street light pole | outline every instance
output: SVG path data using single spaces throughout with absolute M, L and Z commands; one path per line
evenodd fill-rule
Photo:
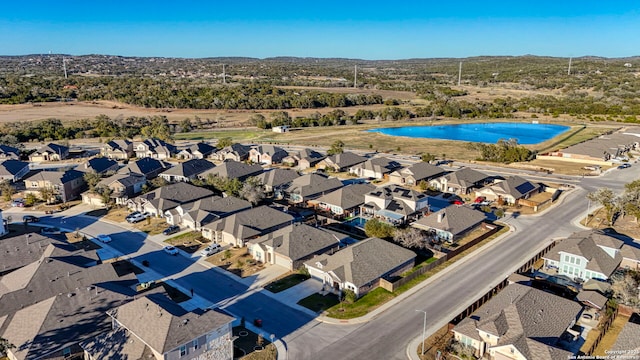
M 424 351 L 426 332 L 426 322 L 427 316 L 426 311 L 422 310 L 414 310 L 417 312 L 421 312 L 424 314 L 423 329 L 422 341 L 421 350 L 421 355 L 424 355 Z

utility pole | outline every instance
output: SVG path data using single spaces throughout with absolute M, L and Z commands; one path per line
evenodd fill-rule
M 357 65 L 355 65 L 354 68 L 354 88 L 357 88 Z
M 223 64 L 223 84 L 226 84 L 226 77 L 225 64 Z
M 62 63 L 63 61 L 63 65 L 64 75 L 65 79 L 67 79 L 67 73 L 66 64 L 66 60 L 63 56 Z
M 567 74 L 570 75 L 571 68 L 572 62 L 572 57 L 570 57 L 569 60 L 568 70 Z
M 461 84 L 461 74 L 462 66 L 462 62 L 460 62 L 459 65 L 458 83 L 458 86 L 462 85 Z
M 421 350 L 421 355 L 424 355 L 424 350 L 426 335 L 426 320 L 427 316 L 426 311 L 422 310 L 414 310 L 417 312 L 422 312 L 424 315 L 423 328 L 423 332 Z

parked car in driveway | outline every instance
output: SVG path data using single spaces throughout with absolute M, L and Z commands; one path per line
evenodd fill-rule
M 128 219 L 136 216 L 142 213 L 138 212 L 140 211 L 136 211 L 134 212 L 133 212 L 129 214 L 125 217 L 125 220 L 129 220 Z
M 24 207 L 25 205 L 24 200 L 20 198 L 21 199 L 15 199 L 11 202 L 11 206 L 14 207 Z
M 219 252 L 223 249 L 222 248 L 220 244 L 211 244 L 202 250 L 201 253 L 202 256 L 210 256 Z
M 126 218 L 126 221 L 130 223 L 136 223 L 144 220 L 146 217 L 144 214 L 138 213 L 136 215 L 130 216 Z
M 23 217 L 23 222 L 39 222 L 40 219 L 38 217 L 31 215 L 26 215 L 24 216 Z
M 174 226 L 169 226 L 168 228 L 163 231 L 163 235 L 169 235 L 174 234 L 180 231 L 180 227 L 176 225 L 172 225 Z
M 631 164 L 625 163 L 623 164 L 619 166 L 618 165 L 618 169 L 623 169 L 630 168 L 631 166 Z
M 107 243 L 112 241 L 111 237 L 105 234 L 100 234 L 95 237 L 100 241 L 104 243 Z
M 163 248 L 164 251 L 169 254 L 174 256 L 177 255 L 178 255 L 178 249 L 173 246 L 169 245 Z

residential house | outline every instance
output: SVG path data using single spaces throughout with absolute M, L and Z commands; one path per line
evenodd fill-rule
M 289 155 L 283 148 L 278 147 L 271 145 L 257 145 L 249 150 L 249 161 L 259 164 L 266 164 L 268 165 L 281 163 L 283 159 Z
M 608 165 L 614 162 L 618 162 L 627 155 L 629 151 L 638 149 L 640 140 L 637 133 L 627 132 L 617 132 L 610 134 L 605 134 L 593 139 L 588 140 L 556 151 L 549 152 L 546 156 L 553 160 L 557 159 L 560 160 L 581 163 L 604 165 Z
M 118 139 L 109 141 L 102 146 L 100 154 L 104 157 L 111 159 L 120 160 L 126 160 L 134 156 L 133 143 L 126 139 Z
M 621 268 L 634 270 L 636 271 L 640 271 L 640 245 L 635 245 L 625 244 L 621 246 L 620 252 L 622 259 L 620 266 Z
M 111 322 L 106 312 L 129 301 L 137 293 L 133 289 L 138 281 L 132 271 L 124 274 L 117 272 L 112 264 L 105 263 L 87 267 L 86 259 L 97 259 L 95 250 L 79 250 L 67 244 L 51 243 L 33 251 L 41 255 L 38 259 L 0 278 L 0 336 L 16 347 L 7 350 L 7 355 L 11 360 L 82 358 L 82 350 L 78 344 L 110 329 Z
M 103 176 L 109 173 L 115 173 L 119 169 L 119 165 L 117 161 L 104 157 L 96 157 L 98 158 L 93 158 L 87 161 L 77 169 L 84 172 L 93 172 Z
M 428 201 L 428 196 L 419 192 L 394 185 L 390 185 L 382 188 L 377 188 L 369 193 L 365 194 L 364 204 L 360 207 L 360 216 L 377 218 L 382 221 L 395 225 L 406 223 L 411 218 L 416 217 L 421 213 L 428 210 L 429 206 Z
M 352 184 L 338 189 L 322 196 L 317 199 L 318 208 L 329 212 L 334 215 L 345 217 L 349 217 L 358 215 L 360 211 L 360 207 L 365 203 L 365 194 L 372 192 L 377 188 L 373 185 L 364 183 L 366 184 Z
M 284 125 L 280 126 L 276 126 L 272 127 L 272 131 L 278 133 L 284 133 L 289 131 L 290 130 L 290 126 L 288 125 Z
M 396 161 L 389 159 L 385 157 L 377 157 L 375 158 L 369 159 L 362 163 L 353 166 L 349 168 L 349 172 L 358 176 L 367 178 L 382 179 L 389 174 L 397 170 L 403 166 Z
M 239 162 L 247 160 L 248 158 L 251 147 L 237 143 L 231 145 L 223 148 L 216 152 L 211 155 L 211 158 L 220 161 L 231 160 Z
M 111 196 L 118 205 L 125 205 L 128 199 L 130 199 L 141 193 L 144 185 L 146 184 L 147 180 L 144 175 L 130 172 L 132 173 L 118 173 L 102 180 L 97 184 L 99 185 L 108 187 L 111 191 Z
M 337 251 L 340 247 L 342 241 L 348 237 L 345 235 L 310 226 L 302 223 L 295 223 L 247 242 L 248 250 L 255 260 L 262 262 L 282 266 L 289 270 L 293 271 L 297 270 L 303 265 L 304 261 L 308 260 L 314 256 L 333 251 Z
M 173 225 L 179 225 L 195 231 L 200 231 L 204 225 L 237 212 L 250 209 L 251 203 L 243 199 L 231 196 L 225 197 L 211 196 L 201 199 L 180 205 L 173 209 L 166 211 L 164 215 L 168 224 Z
M 485 221 L 486 217 L 483 212 L 466 206 L 449 206 L 422 218 L 411 224 L 412 227 L 435 233 L 438 238 L 453 243 L 478 227 Z
M 435 179 L 430 182 L 431 186 L 442 191 L 457 194 L 466 195 L 475 190 L 483 187 L 491 182 L 491 177 L 483 173 L 473 169 L 466 167 Z
M 324 175 L 318 174 L 305 174 L 293 180 L 287 187 L 282 189 L 289 202 L 295 204 L 304 204 L 318 198 L 326 193 L 333 191 L 344 186 L 340 180 L 336 178 L 330 178 Z
M 304 263 L 311 276 L 323 282 L 323 289 L 339 293 L 346 289 L 352 291 L 359 297 L 379 286 L 380 279 L 388 279 L 401 274 L 411 269 L 414 265 L 416 254 L 402 247 L 378 238 L 368 238 L 342 249 L 330 255 L 326 254 L 320 255 Z
M 425 162 L 419 162 L 409 166 L 392 172 L 389 176 L 389 181 L 394 184 L 412 186 L 418 185 L 422 181 L 429 182 L 434 179 L 444 175 L 448 172 L 439 167 Z
M 593 230 L 575 233 L 563 240 L 547 253 L 543 255 L 544 263 L 544 271 L 555 274 L 567 276 L 572 279 L 578 279 L 585 280 L 592 279 L 607 280 L 618 267 L 623 259 L 619 252 L 624 242 L 600 230 Z
M 20 150 L 17 148 L 10 146 L 2 144 L 0 144 L 0 161 L 5 160 L 13 159 L 14 160 L 20 160 Z
M 127 201 L 127 206 L 134 211 L 138 211 L 147 212 L 155 216 L 162 217 L 166 211 L 173 209 L 180 205 L 196 201 L 213 195 L 212 191 L 204 188 L 195 186 L 188 183 L 181 182 L 167 185 L 154 190 Z
M 24 162 L 19 160 L 10 159 L 3 161 L 0 165 L 0 179 L 7 180 L 12 182 L 16 182 L 23 178 L 30 171 L 30 167 L 28 162 Z
M 210 176 L 216 176 L 225 179 L 236 179 L 243 181 L 250 177 L 260 175 L 263 171 L 262 165 L 254 164 L 248 164 L 232 160 L 225 160 L 223 163 L 198 175 L 199 178 L 205 180 Z
M 50 200 L 66 202 L 78 198 L 82 192 L 86 189 L 86 183 L 83 177 L 84 173 L 77 170 L 68 170 L 64 171 L 40 171 L 32 175 L 25 179 L 25 184 L 26 192 L 35 194 L 40 197 L 42 189 L 48 189 L 52 190 L 52 197 Z
M 203 159 L 207 158 L 213 154 L 217 149 L 217 148 L 207 143 L 203 142 L 199 142 L 192 145 L 187 148 L 182 150 L 177 154 L 177 158 L 182 159 Z
M 637 313 L 633 313 L 629 319 L 625 324 L 616 339 L 616 341 L 607 353 L 614 356 L 616 355 L 631 357 L 637 357 L 637 354 L 640 354 L 640 342 L 637 341 L 640 339 L 640 315 Z
M 69 156 L 69 148 L 65 146 L 60 145 L 53 143 L 49 143 L 32 153 L 29 157 L 30 162 L 56 161 L 67 159 Z
M 236 213 L 205 225 L 202 228 L 202 236 L 207 239 L 219 243 L 230 244 L 234 246 L 244 247 L 246 241 L 250 240 L 288 225 L 292 223 L 294 219 L 291 215 L 267 206 L 261 206 Z
M 159 176 L 170 182 L 189 182 L 194 179 L 200 174 L 215 167 L 215 164 L 205 159 L 191 159 L 176 165 L 160 173 Z
M 597 291 L 591 290 L 585 290 L 583 289 L 579 291 L 575 299 L 583 305 L 583 306 L 592 308 L 598 310 L 598 311 L 604 309 L 608 300 L 610 300 Z
M 504 180 L 494 184 L 485 187 L 476 191 L 475 193 L 477 197 L 483 196 L 490 201 L 501 201 L 510 205 L 517 205 L 520 199 L 527 199 L 541 191 L 541 185 L 529 181 L 518 176 L 510 176 Z
M 475 356 L 498 360 L 509 359 L 549 360 L 566 359 L 571 358 L 574 354 L 559 347 L 559 340 L 562 335 L 575 324 L 578 315 L 582 309 L 578 303 L 525 285 L 517 284 L 510 284 L 472 314 L 453 328 L 454 337 L 457 342 L 472 347 L 475 351 Z
M 314 150 L 307 148 L 305 148 L 297 152 L 290 152 L 289 155 L 282 160 L 282 163 L 293 167 L 294 165 L 297 169 L 302 170 L 313 167 L 327 156 Z
M 365 162 L 367 158 L 356 154 L 351 152 L 342 152 L 344 153 L 329 156 L 316 164 L 316 168 L 321 169 L 329 169 L 335 172 L 339 172 L 346 171 L 350 168 L 358 164 Z
M 112 322 L 112 329 L 80 344 L 85 351 L 85 359 L 91 360 L 108 359 L 152 359 L 156 360 L 189 359 L 210 359 L 233 360 L 232 322 L 234 318 L 219 311 L 195 309 L 190 311 L 185 310 L 162 293 L 153 293 L 136 299 L 107 312 Z
M 143 158 L 150 157 L 152 158 L 162 160 L 171 158 L 177 152 L 177 148 L 173 145 L 166 142 L 162 140 L 151 138 L 135 144 L 134 149 L 137 158 Z
M 144 175 L 148 180 L 152 179 L 156 177 L 163 171 L 171 167 L 171 164 L 156 159 L 150 158 L 144 158 L 131 162 L 129 162 L 126 166 L 119 170 L 119 173 L 124 174 L 134 173 Z
M 289 169 L 282 169 L 277 168 L 262 172 L 257 178 L 264 187 L 266 193 L 271 194 L 277 198 L 282 198 L 283 194 L 282 195 L 281 189 L 285 188 L 290 185 L 291 182 L 301 176 L 297 171 Z

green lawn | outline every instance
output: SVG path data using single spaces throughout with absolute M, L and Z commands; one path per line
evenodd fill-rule
M 285 290 L 301 283 L 309 278 L 309 276 L 304 274 L 294 273 L 282 278 L 274 281 L 266 285 L 265 284 L 265 288 L 273 293 L 277 293 Z
M 298 304 L 307 308 L 317 313 L 325 310 L 339 303 L 337 296 L 333 294 L 322 295 L 318 293 L 315 293 L 299 301 Z
M 342 304 L 338 303 L 327 310 L 329 317 L 340 319 L 349 319 L 359 317 L 364 315 L 385 303 L 395 297 L 396 295 L 382 288 L 376 288 L 363 296 L 353 303 L 349 304 L 343 302 Z
M 169 243 L 174 245 L 177 244 L 182 244 L 188 242 L 196 242 L 197 240 L 201 240 L 202 236 L 202 232 L 192 231 L 190 232 L 189 232 L 172 237 L 164 241 L 164 242 Z

